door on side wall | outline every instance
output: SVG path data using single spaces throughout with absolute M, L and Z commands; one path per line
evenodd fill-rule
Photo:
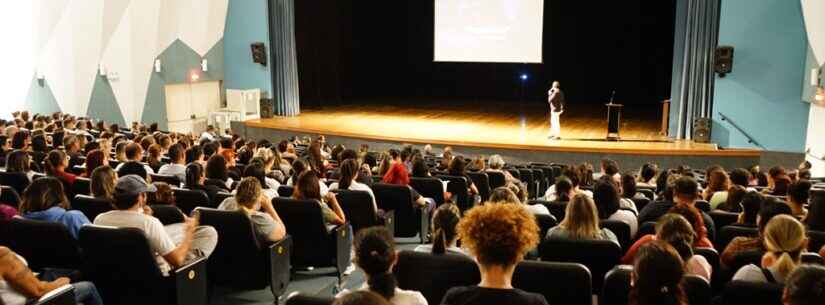
M 169 84 L 165 86 L 167 121 L 169 131 L 185 133 L 202 133 L 206 128 L 209 113 L 217 110 L 221 108 L 220 81 L 206 81 L 204 82 L 198 82 L 178 84 Z

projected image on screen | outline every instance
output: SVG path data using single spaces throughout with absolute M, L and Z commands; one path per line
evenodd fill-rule
M 434 60 L 448 62 L 491 62 L 514 63 L 542 63 L 543 0 L 435 0 L 435 25 Z

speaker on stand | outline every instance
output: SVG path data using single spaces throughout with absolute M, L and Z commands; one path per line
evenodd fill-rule
M 698 143 L 710 143 L 711 137 L 711 118 L 695 118 L 693 126 L 693 140 Z

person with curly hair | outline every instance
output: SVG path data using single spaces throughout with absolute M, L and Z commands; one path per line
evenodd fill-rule
M 547 300 L 541 295 L 523 291 L 512 286 L 512 277 L 516 266 L 523 258 L 525 254 L 539 243 L 538 228 L 533 215 L 520 206 L 509 204 L 493 204 L 476 207 L 468 211 L 458 225 L 458 233 L 463 246 L 468 250 L 475 259 L 481 273 L 481 282 L 476 286 L 453 287 L 445 295 L 440 304 L 447 305 L 502 304 L 548 304 Z

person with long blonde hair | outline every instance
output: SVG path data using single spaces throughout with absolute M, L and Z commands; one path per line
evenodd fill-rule
M 558 225 L 547 232 L 546 239 L 562 239 L 585 240 L 609 240 L 618 244 L 618 240 L 615 234 L 606 228 L 600 228 L 598 213 L 593 199 L 586 195 L 582 194 L 576 194 L 566 206 L 565 218 Z
M 761 260 L 761 266 L 757 266 L 753 264 L 745 266 L 738 270 L 734 276 L 733 280 L 737 280 L 766 283 L 784 283 L 786 279 L 794 270 L 800 264 L 801 254 L 807 249 L 808 241 L 805 228 L 798 220 L 791 216 L 787 215 L 778 215 L 769 221 L 765 229 L 764 234 L 763 241 L 766 251 Z

